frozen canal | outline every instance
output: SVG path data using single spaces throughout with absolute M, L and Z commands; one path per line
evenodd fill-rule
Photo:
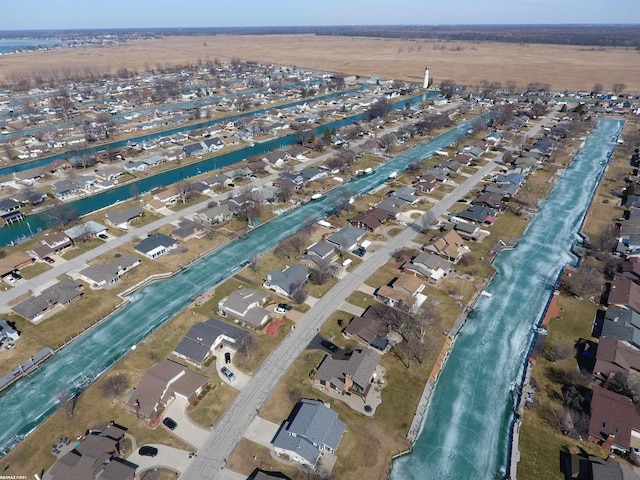
M 0 457 L 56 410 L 58 392 L 71 392 L 79 386 L 88 384 L 120 358 L 132 347 L 188 305 L 193 297 L 223 281 L 248 262 L 252 253 L 263 253 L 305 225 L 326 216 L 340 198 L 369 191 L 385 182 L 391 172 L 405 169 L 412 161 L 423 159 L 466 135 L 469 128 L 488 119 L 485 114 L 463 123 L 433 140 L 409 150 L 377 168 L 374 174 L 359 177 L 331 192 L 325 199 L 309 203 L 251 232 L 248 236 L 225 246 L 184 271 L 168 279 L 152 283 L 131 295 L 129 304 L 49 359 L 37 370 L 0 393 L 0 453 Z
M 506 473 L 509 435 L 515 398 L 511 391 L 512 384 L 520 380 L 524 363 L 533 335 L 533 326 L 537 324 L 562 266 L 573 259 L 570 249 L 623 123 L 619 120 L 603 119 L 587 140 L 581 152 L 573 161 L 539 211 L 515 249 L 499 253 L 494 265 L 499 272 L 486 290 L 492 294 L 492 298 L 481 297 L 455 341 L 430 400 L 421 432 L 414 446 L 413 453 L 395 462 L 391 476 L 392 480 L 419 479 L 491 479 Z M 486 241 L 498 241 L 489 237 Z

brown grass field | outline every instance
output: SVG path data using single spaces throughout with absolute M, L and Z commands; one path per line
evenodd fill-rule
M 461 84 L 473 86 L 484 80 L 505 84 L 512 81 L 520 89 L 533 82 L 548 83 L 553 90 L 564 91 L 591 90 L 597 82 L 609 91 L 614 83 L 626 84 L 628 92 L 640 92 L 640 53 L 632 49 L 616 48 L 594 49 L 590 47 L 536 44 L 524 44 L 449 42 L 429 40 L 405 40 L 359 37 L 320 36 L 308 35 L 220 36 L 171 36 L 153 40 L 139 40 L 120 47 L 108 48 L 68 49 L 0 56 L 0 78 L 11 72 L 25 73 L 41 69 L 88 66 L 109 68 L 113 74 L 121 67 L 145 71 L 145 65 L 153 68 L 158 64 L 184 65 L 218 59 L 224 63 L 235 58 L 317 69 L 332 72 L 421 82 L 424 66 L 429 65 L 435 83 L 450 79 Z

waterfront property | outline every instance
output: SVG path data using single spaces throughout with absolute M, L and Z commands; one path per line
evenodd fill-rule
M 82 289 L 82 285 L 70 279 L 65 279 L 48 288 L 40 294 L 29 298 L 11 308 L 12 310 L 19 315 L 27 319 L 32 321 L 40 319 L 45 313 L 53 309 L 57 306 L 64 306 L 80 298 L 83 294 Z
M 264 293 L 248 288 L 240 288 L 218 302 L 218 308 L 222 315 L 230 317 L 249 326 L 256 328 L 261 328 L 266 324 L 269 318 L 270 312 L 262 307 L 267 301 L 269 297 Z
M 345 423 L 339 420 L 337 413 L 318 400 L 302 399 L 294 408 L 287 419 L 283 423 L 271 443 L 278 455 L 286 456 L 291 460 L 311 467 L 315 467 L 323 452 L 335 453 L 346 427 Z
M 150 235 L 146 238 L 134 246 L 134 250 L 135 250 L 153 260 L 170 252 L 169 251 L 177 249 L 179 245 L 178 241 L 168 236 L 161 233 L 156 233 Z
M 198 396 L 202 393 L 208 384 L 208 377 L 196 373 L 177 363 L 170 360 L 164 360 L 150 367 L 135 387 L 127 394 L 126 407 L 138 417 L 149 419 L 163 409 L 174 399 L 178 397 L 190 403 L 196 400 Z
M 343 395 L 349 395 L 354 394 L 365 399 L 373 382 L 376 380 L 376 370 L 382 355 L 373 350 L 368 349 L 354 351 L 349 354 L 339 355 L 335 354 L 326 356 L 318 368 L 316 373 L 313 378 L 314 384 L 323 388 L 329 389 Z
M 97 264 L 89 266 L 78 273 L 78 278 L 87 282 L 93 288 L 99 288 L 115 284 L 119 281 L 121 276 L 141 264 L 140 259 L 130 254 L 125 254 L 103 265 Z

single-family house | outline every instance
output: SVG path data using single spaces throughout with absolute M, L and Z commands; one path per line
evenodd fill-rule
M 201 221 L 206 224 L 213 225 L 227 221 L 231 220 L 233 213 L 229 207 L 225 204 L 221 205 L 210 208 L 196 216 Z
M 190 329 L 173 351 L 173 355 L 199 367 L 203 366 L 205 362 L 215 350 L 224 346 L 237 350 L 242 346 L 245 338 L 249 333 L 246 330 L 214 318 L 212 318 L 204 322 L 199 323 L 190 328 Z
M 72 242 L 70 238 L 63 232 L 46 232 L 43 236 L 40 241 L 41 245 L 46 248 L 48 252 L 45 256 L 52 253 L 58 253 L 67 248 L 72 246 Z
M 367 233 L 362 229 L 349 224 L 339 230 L 327 238 L 327 242 L 332 244 L 340 251 L 345 252 L 349 252 L 357 247 L 358 241 Z
M 491 225 L 495 221 L 497 214 L 496 210 L 484 206 L 476 205 L 471 205 L 468 209 L 464 211 L 457 214 L 458 217 L 471 222 L 482 225 Z
M 205 153 L 206 149 L 205 146 L 198 142 L 192 144 L 186 145 L 182 148 L 184 155 L 188 157 L 190 156 L 194 156 L 198 157 Z
M 286 150 L 286 154 L 288 158 L 294 159 L 299 161 L 303 161 L 307 159 L 306 155 L 309 153 L 309 150 L 305 147 L 301 145 L 293 145 Z
M 424 250 L 439 256 L 455 264 L 460 260 L 464 254 L 469 252 L 469 248 L 465 246 L 462 237 L 454 230 L 450 230 L 435 239 L 429 244 L 425 245 Z
M 375 292 L 375 297 L 387 305 L 402 310 L 407 311 L 413 307 L 421 305 L 426 297 L 419 295 L 423 291 L 425 286 L 421 277 L 407 273 L 403 273 L 395 279 L 391 285 L 384 285 L 378 288 Z
M 376 206 L 377 209 L 382 211 L 388 215 L 390 219 L 395 219 L 402 210 L 405 205 L 407 205 L 407 202 L 399 198 L 394 196 L 390 196 L 379 203 Z
M 168 188 L 154 194 L 153 198 L 158 201 L 163 203 L 165 205 L 173 205 L 177 202 L 180 197 L 180 192 L 175 188 Z
M 255 328 L 261 328 L 268 322 L 269 318 L 270 312 L 262 307 L 267 301 L 269 297 L 265 294 L 256 290 L 247 288 L 240 288 L 218 302 L 218 309 L 223 316 L 228 316 L 245 324 Z
M 407 272 L 425 279 L 431 284 L 437 285 L 442 281 L 450 269 L 451 264 L 452 263 L 436 255 L 433 255 L 429 252 L 422 252 L 411 261 L 405 263 L 401 268 L 403 272 Z
M 1 200 L 0 201 L 0 212 L 5 213 L 7 213 L 19 210 L 21 206 L 19 202 L 11 198 L 6 198 Z
M 182 241 L 186 241 L 192 239 L 201 239 L 205 237 L 208 231 L 200 224 L 188 219 L 182 219 L 179 223 L 177 228 L 171 231 L 171 236 L 176 239 Z
M 161 411 L 175 398 L 180 398 L 192 404 L 208 385 L 208 377 L 194 372 L 171 360 L 166 359 L 149 368 L 132 392 L 126 403 L 129 410 L 137 416 L 147 419 Z
M 107 227 L 96 222 L 91 220 L 75 226 L 64 231 L 64 234 L 68 236 L 73 242 L 88 237 L 94 237 L 103 234 L 107 231 Z
M 480 237 L 480 227 L 474 224 L 462 221 L 455 224 L 454 229 L 463 239 L 470 240 L 478 240 Z
M 18 271 L 21 269 L 33 264 L 34 262 L 34 257 L 26 252 L 15 252 L 6 256 L 7 257 L 0 258 L 0 278 L 10 273 Z
M 616 278 L 612 281 L 608 299 L 608 305 L 626 309 L 631 309 L 640 314 L 640 286 L 627 277 L 622 276 Z
M 305 255 L 303 255 L 299 261 L 309 268 L 317 268 L 320 262 L 332 262 L 338 255 L 335 245 L 325 240 L 321 240 L 307 247 Z
M 632 309 L 609 306 L 606 311 L 602 322 L 602 326 L 600 334 L 600 338 L 607 338 L 619 340 L 628 343 L 636 348 L 640 349 L 640 314 Z
M 262 158 L 262 161 L 269 165 L 273 167 L 280 168 L 284 165 L 287 155 L 285 151 L 281 150 L 276 150 L 269 153 Z
M 471 202 L 472 205 L 476 205 L 499 211 L 504 209 L 503 196 L 497 193 L 483 193 Z
M 110 480 L 134 480 L 138 465 L 119 457 L 124 450 L 124 440 L 126 429 L 111 422 L 106 428 L 96 434 L 87 435 L 72 449 L 57 459 L 53 466 L 45 473 L 44 478 L 51 480 L 91 479 Z
M 128 161 L 128 162 L 124 164 L 123 169 L 126 172 L 143 172 L 148 170 L 150 165 L 143 161 Z
M 53 184 L 52 192 L 55 197 L 61 200 L 67 199 L 77 195 L 78 191 L 78 185 L 70 181 L 66 180 L 62 180 L 57 182 Z
M 30 297 L 22 302 L 12 307 L 13 311 L 26 319 L 33 320 L 41 316 L 49 310 L 58 305 L 66 305 L 79 298 L 83 295 L 82 291 L 82 285 L 70 279 L 65 279 L 48 288 L 39 295 Z
M 171 250 L 177 249 L 179 245 L 178 241 L 168 236 L 161 233 L 156 233 L 150 235 L 146 238 L 134 246 L 134 250 L 135 250 L 151 259 L 155 259 L 167 253 Z
M 375 207 L 374 207 L 350 220 L 350 224 L 356 227 L 370 232 L 374 232 L 386 221 L 391 218 L 388 213 Z
M 299 173 L 303 178 L 305 184 L 312 181 L 316 181 L 327 177 L 327 171 L 319 168 L 311 167 L 302 169 Z
M 327 355 L 318 368 L 313 380 L 315 385 L 331 390 L 341 394 L 355 394 L 365 399 L 369 391 L 372 384 L 376 378 L 376 370 L 382 354 L 370 349 L 357 350 L 345 355 Z
M 17 341 L 20 337 L 20 333 L 6 320 L 0 318 L 0 342 L 7 340 L 8 341 Z
M 395 197 L 405 202 L 410 205 L 413 205 L 419 201 L 421 198 L 415 195 L 415 189 L 410 187 L 401 187 L 393 192 L 390 196 Z
M 271 270 L 265 277 L 263 285 L 266 288 L 274 291 L 281 296 L 290 297 L 297 286 L 305 282 L 308 278 L 310 274 L 309 270 L 305 266 L 297 264 L 297 265 L 288 266 L 283 270 Z
M 622 341 L 612 338 L 601 337 L 598 343 L 596 354 L 596 361 L 592 372 L 605 380 L 609 380 L 610 375 L 615 375 L 622 379 L 626 379 L 631 372 L 640 373 L 640 350 L 629 345 Z
M 202 142 L 205 146 L 208 152 L 212 152 L 220 150 L 225 146 L 224 142 L 218 137 L 214 137 L 207 139 Z
M 616 447 L 621 450 L 626 451 L 632 448 L 640 448 L 640 415 L 630 398 L 598 386 L 593 386 L 590 410 L 591 417 L 588 432 L 590 441 L 612 447 Z
M 109 210 L 105 215 L 106 222 L 115 227 L 127 231 L 129 223 L 138 218 L 142 217 L 143 211 L 140 206 L 135 205 L 126 209 L 116 210 Z
M 335 453 L 346 428 L 345 423 L 339 420 L 337 413 L 318 400 L 302 399 L 293 409 L 288 418 L 283 423 L 271 442 L 277 455 L 285 456 L 298 463 L 314 468 L 323 452 Z
M 343 334 L 347 337 L 355 340 L 366 345 L 371 346 L 379 350 L 384 351 L 389 343 L 386 337 L 389 332 L 388 326 L 380 319 L 373 316 L 358 316 L 353 318 L 343 330 Z
M 130 254 L 126 253 L 105 264 L 97 264 L 89 266 L 78 273 L 78 277 L 90 284 L 93 288 L 97 288 L 115 284 L 119 281 L 121 276 L 135 268 L 140 264 L 140 259 Z

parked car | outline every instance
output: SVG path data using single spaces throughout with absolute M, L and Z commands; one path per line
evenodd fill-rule
M 44 256 L 46 257 L 43 257 L 43 260 L 49 264 L 51 264 L 55 263 L 55 260 L 48 256 Z
M 156 447 L 150 446 L 143 446 L 139 448 L 138 453 L 139 455 L 144 456 L 154 457 L 158 454 L 158 450 Z
M 171 418 L 169 417 L 165 417 L 163 421 L 163 423 L 168 429 L 173 430 L 177 427 L 177 422 Z
M 362 247 L 358 247 L 352 251 L 352 253 L 360 257 L 362 257 L 365 255 L 366 251 L 366 249 Z
M 13 277 L 17 282 L 17 280 L 21 280 L 23 277 L 18 273 L 12 273 Z
M 222 367 L 221 371 L 226 377 L 229 381 L 233 381 L 236 379 L 235 374 L 226 367 Z
M 15 279 L 12 275 L 8 275 L 2 278 L 8 283 L 11 284 L 15 284 L 16 280 Z
M 283 310 L 288 311 L 292 310 L 292 306 L 289 305 L 285 303 L 280 303 L 278 306 L 278 308 L 285 309 Z
M 98 237 L 104 240 L 107 240 L 108 238 L 109 237 L 105 234 L 99 234 Z
M 279 306 L 274 309 L 274 311 L 277 315 L 278 314 L 284 315 L 286 312 L 287 311 Z
M 231 356 L 230 352 L 225 352 L 225 356 L 224 354 L 225 360 L 225 364 L 230 364 L 231 362 Z
M 15 343 L 11 342 L 9 343 L 5 346 L 5 350 L 6 348 L 7 350 L 13 348 L 15 345 Z
M 331 342 L 327 340 L 322 340 L 321 343 L 322 346 L 328 350 L 334 353 L 338 351 L 340 349 L 336 345 Z

